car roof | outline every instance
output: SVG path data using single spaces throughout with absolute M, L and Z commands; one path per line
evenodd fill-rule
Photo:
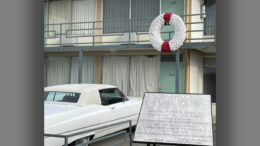
M 115 88 L 117 87 L 112 85 L 98 84 L 65 84 L 61 85 L 57 85 L 46 87 L 45 86 L 44 91 L 55 91 L 72 92 L 81 93 L 81 92 L 95 89 L 97 90 L 109 88 Z

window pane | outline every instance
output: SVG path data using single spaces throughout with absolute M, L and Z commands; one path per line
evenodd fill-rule
M 127 95 L 128 95 L 129 85 L 129 66 L 130 62 L 129 61 L 129 57 L 127 56 L 121 55 L 123 56 L 103 56 L 102 59 L 102 84 L 108 84 L 116 86 L 121 90 Z
M 54 99 L 55 92 L 44 92 L 45 101 L 53 101 Z
M 68 84 L 70 80 L 69 81 L 70 69 L 70 61 L 69 57 L 61 56 L 51 56 L 47 57 L 47 86 L 57 85 L 62 84 Z
M 62 101 L 64 96 L 69 95 L 69 93 L 57 92 L 55 96 L 55 101 Z
M 101 96 L 102 105 L 108 105 L 120 102 L 124 101 L 123 100 L 123 96 L 118 89 L 103 89 L 105 90 L 100 90 L 100 98 Z
M 95 16 L 96 10 L 96 0 L 73 0 L 72 3 L 72 26 L 73 32 L 72 30 L 72 35 L 77 36 L 83 36 L 96 33 L 95 32 L 95 30 L 85 30 L 88 29 L 93 29 L 94 24 L 92 23 L 86 23 L 87 22 L 91 22 L 96 20 L 96 14 Z M 81 23 L 84 22 L 86 22 L 85 23 Z
M 212 102 L 216 103 L 216 57 L 204 57 L 203 60 L 203 93 L 206 94 L 210 94 L 212 99 Z
M 66 102 L 77 103 L 80 95 L 80 93 L 64 92 L 49 92 L 48 91 L 44 92 L 45 96 L 44 94 L 45 98 L 45 101 L 51 101 Z
M 95 73 L 94 75 L 95 69 L 95 58 L 94 56 L 86 55 L 88 56 L 83 56 L 82 69 L 82 83 L 94 83 L 94 79 Z M 79 63 L 78 56 L 73 56 L 72 58 L 71 56 L 71 60 L 70 77 L 70 83 L 78 83 L 78 75 Z
M 71 8 L 70 0 L 49 0 L 48 3 L 48 22 L 49 24 L 66 23 L 71 21 L 71 15 L 70 6 Z M 63 30 L 64 31 L 60 32 L 60 25 L 49 25 L 48 28 L 49 31 L 55 31 L 57 35 L 58 34 L 65 33 L 66 26 L 62 28 Z M 52 33 L 48 34 L 51 35 L 52 35 Z
M 129 74 L 130 72 L 130 78 L 129 76 L 130 83 L 129 94 L 130 96 L 143 97 L 144 93 L 147 92 L 158 92 L 159 88 L 160 67 L 160 56 L 158 55 L 148 55 L 144 56 L 140 55 L 132 55 L 130 59 L 130 69 Z
M 49 24 L 62 23 L 69 22 L 70 20 L 70 0 L 50 0 L 48 1 L 49 9 L 48 13 L 49 15 Z
M 131 11 L 131 15 L 132 23 L 131 28 L 132 32 L 148 32 L 149 30 L 150 25 L 153 19 L 159 15 L 160 4 L 160 0 L 132 0 L 131 3 L 131 7 L 132 7 Z
M 205 0 L 206 12 L 206 18 L 204 20 L 204 35 L 215 35 L 216 23 L 216 0 Z
M 112 33 L 127 32 L 129 29 L 128 21 L 127 21 L 129 18 L 129 0 L 103 0 L 103 33 Z M 121 20 L 124 19 L 124 21 L 119 21 L 117 20 Z

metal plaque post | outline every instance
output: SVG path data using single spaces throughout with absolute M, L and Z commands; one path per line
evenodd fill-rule
M 175 85 L 175 93 L 179 93 L 179 63 L 180 59 L 179 58 L 180 54 L 179 53 L 179 48 L 176 52 L 176 56 L 175 54 L 176 58 L 176 74 L 175 78 L 176 76 Z

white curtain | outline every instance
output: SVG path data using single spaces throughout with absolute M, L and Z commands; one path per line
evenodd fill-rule
M 94 56 L 83 56 L 82 69 L 82 83 L 94 83 L 94 80 L 95 58 Z M 77 56 L 71 58 L 71 78 L 70 83 L 78 83 L 78 67 L 79 61 Z
M 49 18 L 48 22 L 49 24 L 62 23 L 69 22 L 71 17 L 70 6 L 70 0 L 49 0 L 48 3 L 48 14 Z
M 74 84 L 77 83 L 78 83 L 78 71 L 79 67 L 78 66 L 79 62 L 78 57 L 71 57 L 71 78 L 70 83 Z
M 131 57 L 125 56 L 106 56 L 102 57 L 102 83 L 105 84 L 110 84 L 114 85 L 118 87 L 127 95 L 132 96 L 143 97 L 143 93 L 146 92 L 159 91 L 160 61 L 160 56 L 147 57 L 145 56 L 129 56 Z
M 93 23 L 76 23 L 79 22 L 86 22 L 95 21 L 96 19 L 96 0 L 73 0 L 72 3 L 72 22 L 78 24 L 73 24 L 73 29 L 92 29 L 93 27 Z M 92 34 L 96 31 L 94 30 L 80 30 L 78 31 L 73 31 L 72 35 L 83 35 Z
M 146 92 L 158 92 L 159 90 L 159 86 L 160 66 L 160 56 L 149 57 L 143 56 L 133 56 L 131 57 L 130 70 L 130 87 L 129 91 L 131 96 L 134 96 L 143 97 L 145 91 Z
M 49 0 L 48 3 L 48 23 L 51 24 L 77 22 L 82 22 L 95 21 L 96 19 L 96 0 Z M 89 29 L 93 28 L 93 24 L 91 23 L 82 23 L 78 24 L 72 24 L 74 25 L 67 24 L 63 24 L 62 27 L 62 33 L 66 33 L 67 28 L 68 29 Z M 67 35 L 84 35 L 91 34 L 95 32 L 94 30 L 79 30 L 77 31 L 71 31 L 73 32 Z M 52 31 L 56 31 L 57 35 L 60 31 L 60 25 L 49 25 L 49 26 L 48 30 Z M 50 35 L 54 35 L 52 34 L 50 33 Z
M 102 83 L 105 84 L 109 84 L 117 86 L 118 88 L 124 92 L 124 94 L 128 94 L 129 82 L 129 57 L 127 56 L 103 56 L 102 59 Z
M 70 61 L 69 57 L 53 56 L 49 56 L 51 57 L 47 57 L 47 86 L 62 84 L 67 84 L 69 83 L 70 65 Z
M 49 0 L 48 3 L 48 23 L 51 24 L 63 23 L 67 23 L 71 21 L 71 4 L 70 0 Z M 55 34 L 60 34 L 60 25 L 49 25 L 48 28 L 49 31 L 54 31 L 57 33 Z M 62 25 L 62 33 L 64 33 L 67 31 L 65 30 L 69 28 L 69 25 Z M 52 38 L 54 34 L 53 33 L 49 33 L 50 36 L 51 34 Z

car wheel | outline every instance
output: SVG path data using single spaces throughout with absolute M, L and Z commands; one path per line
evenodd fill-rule
M 91 139 L 88 137 L 84 137 L 86 138 L 79 139 L 70 144 L 69 146 L 76 146 L 76 145 L 84 143 L 89 141 Z M 83 146 L 90 146 L 87 144 L 85 145 Z

